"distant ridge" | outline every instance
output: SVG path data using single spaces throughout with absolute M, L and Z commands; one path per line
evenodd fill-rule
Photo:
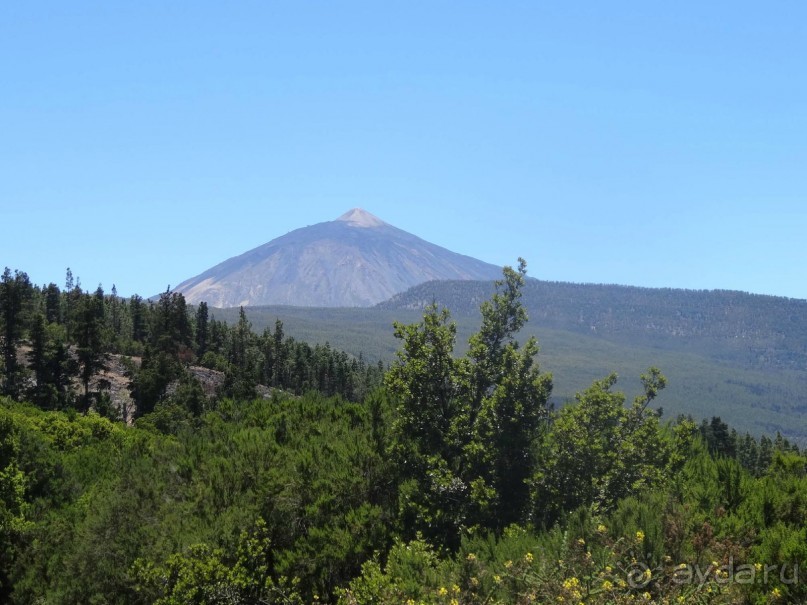
M 627 344 L 677 349 L 682 343 L 725 359 L 755 367 L 774 367 L 802 371 L 807 371 L 807 300 L 796 299 L 726 290 L 694 290 L 528 280 L 523 289 L 523 303 L 531 322 L 547 327 L 594 335 Z M 477 316 L 480 302 L 488 299 L 495 289 L 491 281 L 434 281 L 417 285 L 377 305 L 380 310 L 420 310 L 433 302 L 449 308 L 453 316 Z
M 334 220 L 295 230 L 243 254 L 225 261 L 178 285 L 174 290 L 183 294 L 188 302 L 195 304 L 203 301 L 220 308 L 240 306 L 279 305 L 332 307 L 368 307 L 385 300 L 418 284 L 432 280 L 492 280 L 500 276 L 501 268 L 470 257 L 455 253 L 394 227 L 361 208 L 354 208 Z

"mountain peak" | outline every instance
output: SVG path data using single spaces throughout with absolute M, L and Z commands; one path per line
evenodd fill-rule
M 349 223 L 352 226 L 363 228 L 381 227 L 387 225 L 387 223 L 370 213 L 358 207 L 350 210 L 336 219 L 337 221 L 341 221 Z
M 335 220 L 323 222 L 292 231 L 267 243 L 227 260 L 180 284 L 173 290 L 183 294 L 187 302 L 194 304 L 204 301 L 215 307 L 230 307 L 280 304 L 285 305 L 330 307 L 339 306 L 371 306 L 413 286 L 428 281 L 444 279 L 494 280 L 501 275 L 500 268 L 469 257 L 454 253 L 392 226 L 360 208 L 354 208 Z

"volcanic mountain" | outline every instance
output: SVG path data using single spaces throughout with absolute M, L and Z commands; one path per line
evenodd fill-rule
M 338 307 L 356 307 L 371 306 L 411 287 L 430 280 L 488 280 L 500 277 L 501 268 L 445 249 L 388 224 L 364 210 L 355 208 L 336 219 L 292 231 L 263 245 L 221 263 L 194 277 L 179 284 L 174 290 L 183 294 L 188 302 L 194 304 L 204 301 L 215 307 L 279 305 Z

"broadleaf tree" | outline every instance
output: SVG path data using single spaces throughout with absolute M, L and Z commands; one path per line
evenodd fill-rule
M 491 300 L 481 305 L 482 326 L 470 339 L 469 353 L 461 359 L 454 356 L 456 329 L 447 310 L 430 304 L 421 323 L 395 326 L 395 336 L 404 342 L 385 380 L 396 404 L 394 452 L 401 472 L 401 512 L 404 529 L 423 532 L 448 544 L 456 544 L 463 529 L 479 525 L 499 530 L 526 517 L 530 498 L 528 482 L 534 473 L 536 444 L 547 416 L 547 403 L 552 387 L 551 375 L 541 373 L 535 359 L 538 349 L 536 339 L 530 338 L 522 349 L 514 338 L 528 319 L 520 300 L 527 264 L 520 258 L 517 271 L 507 266 Z

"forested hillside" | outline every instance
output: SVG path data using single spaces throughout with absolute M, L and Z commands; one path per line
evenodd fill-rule
M 114 420 L 130 421 L 153 411 L 161 403 L 202 413 L 218 397 L 249 398 L 273 388 L 299 394 L 314 389 L 326 395 L 338 394 L 357 401 L 381 383 L 383 367 L 323 345 L 310 346 L 286 335 L 280 320 L 256 335 L 243 312 L 230 326 L 212 317 L 205 302 L 194 308 L 189 307 L 180 293 L 166 292 L 153 302 L 136 295 L 127 300 L 117 296 L 114 285 L 109 295 L 100 286 L 92 292 L 83 291 L 69 269 L 64 290 L 52 283 L 42 287 L 32 285 L 24 272 L 6 270 L 0 280 L 0 320 L 3 359 L 0 394 L 28 400 L 46 409 L 75 409 L 82 412 L 94 410 Z M 110 367 L 113 356 L 123 369 L 132 400 L 131 409 L 112 397 Z M 191 368 L 205 368 L 219 374 L 216 392 L 205 392 Z
M 610 341 L 672 349 L 684 348 L 722 360 L 736 362 L 759 368 L 769 367 L 807 371 L 807 300 L 749 294 L 742 292 L 644 288 L 610 285 L 565 283 L 530 280 L 524 285 L 523 302 L 532 322 L 543 327 L 593 334 Z M 493 282 L 434 281 L 416 286 L 376 307 L 389 310 L 406 309 L 421 310 L 433 302 L 450 308 L 456 316 L 478 315 L 479 304 L 491 295 Z
M 616 371 L 630 392 L 642 388 L 636 377 L 651 363 L 661 366 L 670 380 L 663 407 L 668 418 L 684 413 L 698 417 L 720 415 L 739 429 L 759 435 L 780 431 L 800 443 L 807 443 L 807 301 L 726 291 L 695 291 L 547 282 L 529 280 L 524 284 L 522 301 L 530 319 L 519 337 L 537 336 L 540 344 L 542 365 L 554 375 L 553 404 L 560 407 L 599 376 Z M 397 344 L 390 329 L 394 320 L 414 321 L 431 302 L 450 308 L 457 325 L 458 351 L 464 352 L 468 339 L 480 326 L 479 305 L 493 293 L 493 282 L 450 281 L 426 283 L 371 309 L 308 309 L 288 307 L 246 307 L 247 316 L 256 327 L 270 326 L 281 317 L 289 334 L 309 342 L 328 343 L 354 354 L 361 352 L 373 359 L 392 360 Z M 237 321 L 239 309 L 217 309 L 210 312 L 232 323 Z
M 5 271 L 0 286 L 4 397 L 0 397 L 0 601 L 14 603 L 330 603 L 353 604 L 670 603 L 801 603 L 807 596 L 799 571 L 807 562 L 804 516 L 807 512 L 807 457 L 779 434 L 757 438 L 735 431 L 718 417 L 660 419 L 669 379 L 650 363 L 638 378 L 635 397 L 626 397 L 613 374 L 603 373 L 561 410 L 550 406 L 554 377 L 538 364 L 536 340 L 523 336 L 525 264 L 506 270 L 492 295 L 481 303 L 480 323 L 462 352 L 456 347 L 457 329 L 448 310 L 428 305 L 419 321 L 394 325 L 399 350 L 388 371 L 327 347 L 308 346 L 284 336 L 282 325 L 255 335 L 244 312 L 232 326 L 208 317 L 205 305 L 191 310 L 180 295 L 167 292 L 155 303 L 82 290 L 69 279 L 66 288 L 32 286 L 24 273 Z M 111 354 L 129 358 L 134 418 L 122 418 L 98 378 Z M 200 364 L 224 374 L 219 392 L 207 394 L 190 370 Z

